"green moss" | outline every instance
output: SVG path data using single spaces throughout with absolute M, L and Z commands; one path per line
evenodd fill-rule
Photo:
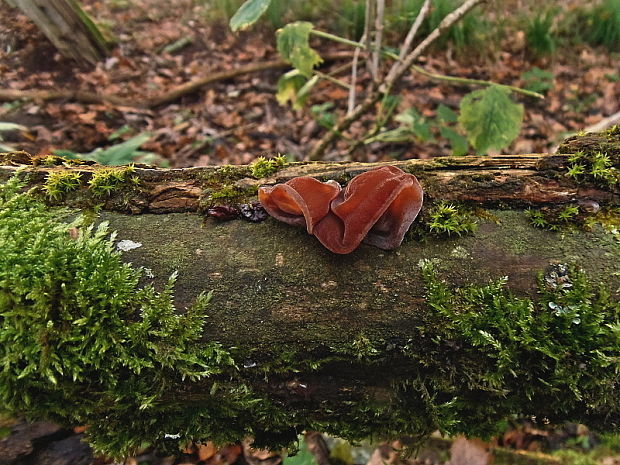
M 0 258 L 0 365 L 0 404 L 3 409 L 16 414 L 26 412 L 31 416 L 54 419 L 66 424 L 90 424 L 89 437 L 99 450 L 116 456 L 125 455 L 147 441 L 162 439 L 161 423 L 151 424 L 146 433 L 116 434 L 120 422 L 134 427 L 153 412 L 183 380 L 198 380 L 210 377 L 233 363 L 229 354 L 216 343 L 201 341 L 209 294 L 199 294 L 194 305 L 181 315 L 172 304 L 173 275 L 160 293 L 151 286 L 138 287 L 141 271 L 123 263 L 105 226 L 82 228 L 79 219 L 70 224 L 57 222 L 59 214 L 26 194 L 18 194 L 23 185 L 14 177 L 5 185 L 0 185 L 0 243 L 4 244 Z M 72 238 L 68 230 L 73 227 L 81 228 L 78 238 Z
M 536 415 L 554 421 L 558 419 L 582 419 L 586 413 L 600 412 L 600 421 L 614 423 L 620 421 L 620 393 L 616 387 L 618 360 L 620 353 L 620 303 L 613 300 L 605 290 L 590 283 L 583 272 L 563 265 L 553 266 L 539 276 L 539 300 L 515 297 L 506 287 L 506 277 L 484 285 L 470 285 L 453 289 L 440 279 L 432 263 L 427 261 L 420 263 L 427 290 L 426 297 L 430 311 L 426 325 L 402 352 L 420 363 L 423 375 L 403 384 L 401 395 L 410 395 L 413 406 L 427 412 L 432 420 L 429 430 L 437 429 L 451 433 L 487 436 L 495 431 L 510 414 Z M 429 344 L 423 354 L 415 348 L 423 341 Z
M 79 172 L 63 171 L 53 171 L 48 174 L 43 189 L 48 197 L 53 200 L 59 200 L 67 193 L 75 190 L 79 188 L 81 184 L 81 175 Z
M 262 157 L 257 158 L 250 166 L 251 174 L 254 178 L 259 179 L 269 176 L 274 173 L 283 168 L 286 164 L 286 156 L 276 156 L 276 157 L 269 159 Z
M 620 171 L 614 166 L 610 157 L 606 154 L 599 151 L 587 153 L 582 151 L 579 151 L 569 157 L 569 166 L 566 175 L 580 182 L 588 181 L 614 188 L 620 183 Z
M 110 195 L 121 187 L 128 184 L 132 187 L 139 185 L 139 178 L 133 175 L 135 169 L 132 165 L 119 168 L 102 168 L 95 171 L 88 183 L 91 191 L 96 197 L 106 197 Z
M 562 207 L 547 207 L 539 210 L 531 209 L 526 210 L 525 212 L 532 226 L 553 231 L 557 231 L 564 227 L 575 225 L 583 225 L 586 218 L 591 217 L 587 215 L 582 215 L 579 222 L 578 221 L 580 210 L 577 205 L 566 205 Z
M 429 210 L 427 214 L 428 218 L 426 224 L 431 234 L 437 236 L 461 236 L 473 233 L 477 229 L 477 225 L 475 221 L 475 217 L 463 207 L 455 204 L 444 202 L 440 202 Z
M 256 185 L 245 186 L 233 185 L 225 185 L 217 190 L 211 189 L 207 189 L 203 192 L 203 196 L 200 202 L 203 207 L 209 207 L 213 205 L 228 204 L 238 204 L 246 202 L 250 198 L 256 195 L 258 188 Z

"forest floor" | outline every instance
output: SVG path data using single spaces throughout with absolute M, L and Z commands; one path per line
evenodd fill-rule
M 317 121 L 328 111 L 340 114 L 346 109 L 348 91 L 324 80 L 314 89 L 305 108 L 298 111 L 278 103 L 275 96 L 277 80 L 288 69 L 282 68 L 246 74 L 227 80 L 220 80 L 166 104 L 148 109 L 139 108 L 142 103 L 193 79 L 255 63 L 278 59 L 273 28 L 261 25 L 233 35 L 223 21 L 212 20 L 207 2 L 188 0 L 161 2 L 156 0 L 108 1 L 87 0 L 84 7 L 117 41 L 109 57 L 92 68 L 82 68 L 60 56 L 36 27 L 4 2 L 0 4 L 0 89 L 89 91 L 123 98 L 129 105 L 106 103 L 85 103 L 74 99 L 56 100 L 12 100 L 0 104 L 0 121 L 20 123 L 29 129 L 4 135 L 4 144 L 38 154 L 60 149 L 83 153 L 111 145 L 145 132 L 150 135 L 141 150 L 155 153 L 170 166 L 248 163 L 259 155 L 286 154 L 293 159 L 303 159 L 325 130 Z M 561 139 L 620 111 L 620 54 L 582 44 L 568 47 L 537 58 L 525 41 L 525 32 L 515 23 L 490 40 L 461 49 L 448 42 L 434 49 L 419 62 L 427 71 L 462 77 L 491 80 L 506 85 L 549 87 L 544 100 L 515 94 L 513 98 L 524 104 L 525 116 L 520 136 L 503 152 L 513 154 L 551 151 Z M 396 91 L 401 98 L 396 114 L 414 106 L 425 119 L 432 120 L 440 103 L 456 111 L 462 96 L 476 88 L 433 80 L 419 74 L 409 74 Z M 450 153 L 448 141 L 437 136 L 424 142 L 414 136 L 399 143 L 372 143 L 351 156 L 357 160 L 423 158 Z M 327 74 L 350 61 L 351 49 L 324 40 L 311 42 L 323 56 L 341 53 L 347 58 L 326 60 L 319 70 Z M 345 136 L 355 141 L 370 124 L 369 118 L 354 125 Z M 350 145 L 343 140 L 325 158 L 342 160 Z M 552 73 L 552 77 L 535 77 L 527 83 L 523 73 L 536 68 Z M 358 81 L 358 95 L 363 95 L 370 79 L 365 72 Z M 510 0 L 502 7 L 504 16 L 524 1 Z M 348 70 L 337 77 L 348 80 Z
M 218 81 L 156 108 L 142 109 L 142 103 L 194 79 L 256 63 L 278 59 L 273 28 L 261 26 L 233 35 L 224 22 L 211 19 L 207 1 L 187 0 L 168 2 L 155 0 L 83 0 L 84 7 L 117 41 L 108 58 L 88 69 L 60 56 L 35 25 L 4 2 L 0 2 L 0 88 L 17 91 L 48 90 L 85 91 L 119 97 L 130 104 L 88 103 L 73 99 L 55 100 L 33 99 L 0 102 L 0 121 L 23 124 L 28 130 L 0 134 L 0 144 L 38 154 L 62 149 L 83 153 L 121 142 L 139 134 L 150 134 L 140 149 L 157 154 L 160 162 L 175 167 L 247 163 L 261 155 L 281 153 L 302 160 L 324 132 L 316 108 L 334 105 L 328 111 L 340 114 L 346 110 L 348 91 L 321 81 L 302 110 L 280 105 L 275 96 L 278 79 L 288 68 L 272 69 Z M 552 78 L 539 77 L 537 83 L 548 88 L 544 101 L 518 95 L 513 97 L 525 106 L 524 123 L 519 137 L 503 152 L 515 154 L 551 151 L 565 136 L 583 129 L 620 110 L 620 54 L 582 44 L 537 58 L 527 46 L 524 31 L 515 26 L 501 34 L 494 43 L 461 51 L 450 43 L 434 49 L 419 62 L 427 71 L 518 86 L 527 85 L 524 73 L 536 68 L 551 72 Z M 499 456 L 499 449 L 525 451 L 521 463 L 573 463 L 542 453 L 561 445 L 589 449 L 599 440 L 583 427 L 574 425 L 554 431 L 523 422 L 489 445 L 467 445 L 487 464 L 486 449 Z M 440 103 L 456 111 L 463 96 L 475 88 L 432 80 L 417 73 L 407 76 L 397 90 L 401 98 L 396 114 L 414 106 L 424 118 L 433 119 Z M 283 455 L 248 449 L 247 445 L 234 445 L 220 450 L 209 444 L 189 448 L 181 463 L 205 463 L 211 465 L 279 465 Z M 333 463 L 362 463 L 372 465 L 438 464 L 446 461 L 450 445 L 417 458 L 401 459 L 397 451 L 400 443 L 354 451 L 328 439 L 332 455 L 336 445 L 350 455 L 336 456 Z M 352 157 L 368 161 L 430 157 L 450 153 L 448 142 L 438 137 L 424 142 L 413 137 L 401 143 L 373 143 Z M 319 69 L 328 74 L 350 61 L 351 49 L 320 40 L 312 44 L 323 56 L 332 55 Z M 173 464 L 173 458 L 158 458 L 147 450 L 144 456 L 126 463 Z M 81 439 L 82 429 L 62 433 L 50 426 L 55 442 Z M 354 141 L 372 123 L 367 118 L 352 127 L 346 135 Z M 343 160 L 349 145 L 342 141 L 326 158 Z M 358 83 L 358 95 L 362 96 L 371 79 L 364 71 Z M 0 436 L 15 437 L 17 425 L 0 426 Z M 524 2 L 516 0 L 505 0 L 504 15 Z M 620 463 L 612 452 L 597 462 L 611 465 Z M 103 458 L 94 462 L 88 450 L 83 453 L 83 463 L 107 463 Z M 30 451 L 20 463 L 37 463 Z M 472 450 L 459 452 L 472 463 Z M 294 463 L 289 460 L 289 465 L 312 465 L 314 461 Z

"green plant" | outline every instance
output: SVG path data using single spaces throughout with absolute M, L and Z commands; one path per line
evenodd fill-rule
M 502 86 L 494 85 L 482 90 L 476 90 L 466 95 L 461 101 L 460 108 L 459 123 L 467 133 L 467 139 L 479 154 L 484 154 L 490 149 L 498 150 L 506 147 L 519 135 L 524 111 L 523 105 L 514 103 L 510 98 L 510 91 Z
M 142 271 L 122 261 L 105 224 L 86 226 L 80 216 L 71 223 L 59 221 L 67 214 L 62 210 L 53 210 L 27 193 L 20 193 L 23 185 L 16 176 L 0 186 L 0 336 L 0 403 L 1 410 L 16 414 L 24 413 L 69 424 L 89 424 L 88 437 L 97 450 L 119 458 L 148 443 L 164 440 L 168 428 L 164 404 L 177 383 L 208 378 L 233 363 L 228 353 L 219 344 L 202 340 L 206 309 L 211 294 L 201 293 L 187 310 L 178 313 L 173 304 L 172 293 L 175 277 L 171 277 L 161 293 L 149 285 L 140 287 Z M 77 237 L 70 235 L 71 228 L 79 229 Z M 160 409 L 160 416 L 149 413 L 154 409 Z
M 471 0 L 461 4 L 456 0 L 437 0 L 431 9 L 428 1 L 406 3 L 418 12 L 397 52 L 382 43 L 386 9 L 386 0 L 377 0 L 373 12 L 366 11 L 365 29 L 359 42 L 319 30 L 310 21 L 297 21 L 286 25 L 277 31 L 277 48 L 281 56 L 295 68 L 282 76 L 278 83 L 277 98 L 280 103 L 291 102 L 296 110 L 302 108 L 310 91 L 322 79 L 349 89 L 348 112 L 328 124 L 329 130 L 313 147 L 309 155 L 310 160 L 321 159 L 327 148 L 340 138 L 351 142 L 350 153 L 368 141 L 392 141 L 413 135 L 424 140 L 431 140 L 428 124 L 411 112 L 399 115 L 401 128 L 380 133 L 387 120 L 385 102 L 396 101 L 390 92 L 409 69 L 437 79 L 453 82 L 490 86 L 487 90 L 474 91 L 461 107 L 460 125 L 468 134 L 470 142 L 479 153 L 485 153 L 489 148 L 500 149 L 506 147 L 518 134 L 523 112 L 522 106 L 513 103 L 507 95 L 510 92 L 519 92 L 538 97 L 543 97 L 533 92 L 509 86 L 498 86 L 488 81 L 452 77 L 429 73 L 413 63 L 422 52 L 443 34 L 449 34 L 458 46 L 465 46 L 482 27 L 473 22 L 475 17 L 465 14 L 483 0 Z M 316 68 L 323 60 L 319 53 L 309 45 L 311 36 L 341 43 L 355 48 L 350 82 L 345 82 L 333 76 L 320 72 Z M 237 30 L 249 27 L 268 9 L 270 0 L 247 0 L 230 21 L 231 30 Z M 364 101 L 356 105 L 356 83 L 360 49 L 364 53 L 374 84 Z M 367 135 L 360 140 L 347 139 L 343 133 L 356 121 L 379 104 L 381 109 Z M 465 153 L 465 143 L 460 132 L 444 124 L 440 134 L 451 142 L 454 153 Z M 433 31 L 428 34 L 429 40 L 423 40 L 418 47 L 414 47 L 414 38 L 424 24 Z M 395 60 L 386 72 L 380 65 L 383 58 Z
M 142 133 L 125 141 L 106 148 L 98 148 L 89 153 L 78 153 L 68 150 L 55 150 L 52 152 L 56 155 L 71 159 L 74 158 L 86 160 L 91 160 L 103 165 L 124 165 L 136 162 L 145 163 L 165 164 L 158 154 L 138 150 L 140 146 L 149 140 L 153 136 L 149 133 Z M 110 136 L 110 140 L 118 139 L 122 134 L 129 129 L 121 129 Z
M 602 45 L 606 47 L 611 51 L 616 50 L 620 50 L 620 3 L 616 0 L 604 0 L 590 9 L 587 14 L 586 40 L 594 45 Z
M 397 143 L 415 140 L 423 143 L 433 141 L 438 137 L 445 139 L 449 142 L 452 150 L 451 154 L 455 156 L 464 155 L 467 151 L 469 146 L 466 138 L 461 134 L 460 130 L 456 125 L 459 116 L 447 106 L 440 104 L 436 110 L 436 118 L 430 119 L 423 116 L 414 108 L 410 108 L 396 115 L 394 120 L 400 124 L 398 128 L 380 132 L 365 139 L 363 143 L 368 144 L 375 142 L 390 142 Z
M 105 197 L 109 196 L 121 186 L 127 183 L 131 183 L 131 185 L 136 186 L 139 184 L 139 178 L 133 175 L 135 169 L 132 165 L 120 168 L 103 168 L 94 172 L 88 183 L 89 188 L 94 195 L 98 197 Z
M 591 153 L 586 153 L 582 151 L 578 151 L 568 158 L 569 164 L 566 176 L 570 177 L 580 182 L 588 181 L 612 187 L 617 186 L 620 181 L 620 171 L 616 168 L 608 155 L 598 151 Z
M 43 188 L 47 196 L 54 200 L 58 200 L 65 194 L 71 191 L 73 191 L 79 188 L 81 184 L 81 174 L 77 172 L 53 171 L 48 174 L 45 184 Z
M 546 94 L 546 92 L 553 88 L 553 82 L 554 76 L 552 72 L 535 67 L 522 73 L 521 78 L 524 82 L 524 88 L 539 93 Z
M 427 225 L 431 233 L 440 236 L 450 236 L 454 235 L 459 236 L 470 234 L 476 231 L 477 225 L 473 216 L 461 207 L 447 202 L 441 202 L 432 207 L 428 213 L 429 220 L 427 221 Z
M 556 48 L 556 37 L 552 27 L 557 16 L 557 11 L 553 9 L 548 10 L 538 13 L 530 19 L 529 17 L 525 29 L 525 37 L 528 49 L 535 55 L 539 57 L 552 54 Z
M 267 159 L 264 157 L 260 157 L 255 160 L 250 166 L 251 174 L 254 178 L 259 179 L 266 177 L 274 173 L 283 168 L 286 164 L 286 156 L 277 156 L 269 159 Z

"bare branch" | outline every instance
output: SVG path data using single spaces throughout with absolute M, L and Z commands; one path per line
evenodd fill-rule
M 393 74 L 397 72 L 399 63 L 402 62 L 410 51 L 412 43 L 423 21 L 429 13 L 430 9 L 431 0 L 425 0 L 415 20 L 410 29 L 400 50 L 398 61 L 394 63 L 387 76 L 386 79 L 392 79 Z
M 366 0 L 365 21 L 365 28 L 368 32 L 367 36 L 365 37 L 364 48 L 367 54 L 367 64 L 368 70 L 371 74 L 374 81 L 374 76 L 372 76 L 372 62 L 370 54 L 371 48 L 372 35 L 371 26 L 374 21 L 374 17 L 376 0 Z
M 377 0 L 377 6 L 375 20 L 375 40 L 372 55 L 372 73 L 374 82 L 378 83 L 380 78 L 379 67 L 381 52 L 381 47 L 384 25 L 383 25 L 385 9 L 385 0 Z
M 485 0 L 467 0 L 465 3 L 444 18 L 438 27 L 429 34 L 406 58 L 399 69 L 394 74 L 390 81 L 386 81 L 375 91 L 370 94 L 364 101 L 357 105 L 353 111 L 345 116 L 329 131 L 318 141 L 309 154 L 310 160 L 318 160 L 322 159 L 325 152 L 335 141 L 343 131 L 347 130 L 351 125 L 374 107 L 384 94 L 388 93 L 392 86 L 399 80 L 418 57 L 448 28 L 458 21 L 470 10 L 478 4 Z
M 446 16 L 436 28 L 411 52 L 407 55 L 403 61 L 399 63 L 398 67 L 392 75 L 390 79 L 386 79 L 379 91 L 387 93 L 392 86 L 399 80 L 421 54 L 446 30 L 458 21 L 476 5 L 486 0 L 467 0 L 466 2 Z
M 357 76 L 358 72 L 358 64 L 360 48 L 355 48 L 352 64 L 351 79 L 350 85 L 351 85 L 348 97 L 347 115 L 351 114 L 355 108 Z M 365 15 L 364 30 L 360 42 L 367 45 L 368 38 L 370 37 L 370 16 L 371 0 L 365 0 Z
M 352 63 L 351 78 L 350 86 L 349 90 L 348 101 L 347 114 L 352 113 L 355 106 L 356 92 L 356 87 L 358 68 L 358 63 L 360 51 L 360 48 L 356 48 L 354 52 Z M 364 42 L 367 35 L 367 31 L 365 31 L 360 41 L 360 42 Z

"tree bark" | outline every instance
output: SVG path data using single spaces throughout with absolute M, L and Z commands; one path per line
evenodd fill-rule
M 107 51 L 106 41 L 97 26 L 81 8 L 76 0 L 9 0 L 9 4 L 18 8 L 36 24 L 63 56 L 73 59 L 80 63 L 93 65 L 105 56 Z
M 378 420 L 400 422 L 398 411 L 424 422 L 437 413 L 425 409 L 414 414 L 415 404 L 395 404 L 392 396 L 422 379 L 421 400 L 434 370 L 403 356 L 403 346 L 417 357 L 445 357 L 445 369 L 458 375 L 466 363 L 490 363 L 456 346 L 439 355 L 430 351 L 435 315 L 427 300 L 429 291 L 423 279 L 420 263 L 435 262 L 438 274 L 453 290 L 507 277 L 507 287 L 514 295 L 538 301 L 540 276 L 547 276 L 551 267 L 565 264 L 583 269 L 592 281 L 604 284 L 617 302 L 620 290 L 620 245 L 613 233 L 598 225 L 589 230 L 570 228 L 553 231 L 534 228 L 523 209 L 577 205 L 606 209 L 605 222 L 618 222 L 619 187 L 579 182 L 567 176 L 568 155 L 526 155 L 412 160 L 389 163 L 416 175 L 425 190 L 423 217 L 438 200 L 468 206 L 479 219 L 476 233 L 460 237 L 411 236 L 395 251 L 384 251 L 364 245 L 349 255 L 334 255 L 304 231 L 269 219 L 258 224 L 239 220 L 219 222 L 202 214 L 221 199 L 222 188 L 240 193 L 224 202 L 233 206 L 251 201 L 255 186 L 282 182 L 302 174 L 342 182 L 379 164 L 347 163 L 292 163 L 267 178 L 255 179 L 249 167 L 200 167 L 184 169 L 157 169 L 139 165 L 132 174 L 139 180 L 139 188 L 121 186 L 105 201 L 90 194 L 87 182 L 102 166 L 74 165 L 60 159 L 35 157 L 21 152 L 0 155 L 0 181 L 25 168 L 31 186 L 42 186 L 51 171 L 79 171 L 82 175 L 82 186 L 55 203 L 80 209 L 98 204 L 102 209 L 99 219 L 108 221 L 120 240 L 132 240 L 138 247 L 123 253 L 124 260 L 147 269 L 151 281 L 158 285 L 178 271 L 175 299 L 179 309 L 190 305 L 201 291 L 214 291 L 204 337 L 245 353 L 239 377 L 282 407 L 301 415 L 294 429 L 320 425 L 334 434 L 355 437 L 339 429 L 345 423 L 363 422 L 365 429 Z M 620 421 L 617 404 L 596 410 L 586 398 L 578 410 L 549 412 L 545 397 L 521 400 L 514 413 L 544 416 L 557 420 L 597 421 L 599 425 L 617 425 Z M 506 393 L 488 393 L 470 385 L 463 390 L 461 400 L 472 404 L 470 421 L 492 402 L 503 402 Z M 209 388 L 199 382 L 178 388 L 189 398 L 202 398 Z M 382 405 L 368 418 L 353 406 Z M 620 389 L 610 389 L 609 396 L 620 398 Z

